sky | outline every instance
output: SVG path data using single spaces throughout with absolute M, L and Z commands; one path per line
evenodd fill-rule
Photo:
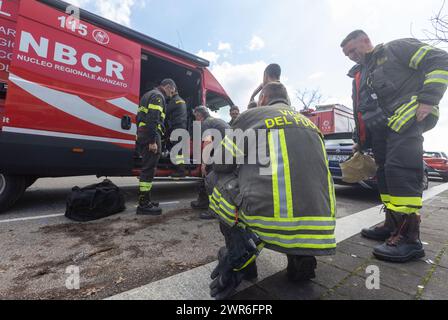
M 295 97 L 297 90 L 318 89 L 323 96 L 322 104 L 337 103 L 352 107 L 351 96 L 351 81 L 346 75 L 353 64 L 342 53 L 339 44 L 348 33 L 356 29 L 362 29 L 368 33 L 374 44 L 385 43 L 396 39 L 410 37 L 425 38 L 424 30 L 431 30 L 431 19 L 442 8 L 443 0 L 251 0 L 71 0 L 67 0 L 73 4 L 139 31 L 157 39 L 210 60 L 210 69 L 235 103 L 244 109 L 252 92 L 261 82 L 264 69 L 269 63 L 279 63 L 283 69 L 282 81 L 287 87 L 292 102 L 300 109 L 300 105 Z M 425 150 L 448 152 L 448 93 L 440 104 L 441 118 L 437 127 L 425 135 Z M 443 12 L 448 15 L 448 3 Z

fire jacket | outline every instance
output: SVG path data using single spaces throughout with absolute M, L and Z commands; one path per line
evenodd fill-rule
M 144 144 L 152 144 L 156 142 L 157 133 L 163 137 L 166 104 L 164 94 L 158 89 L 156 88 L 146 93 L 141 99 L 137 117 L 137 143 Z
M 333 182 L 329 169 L 323 138 L 317 127 L 308 119 L 294 110 L 284 101 L 265 107 L 258 107 L 241 114 L 234 124 L 233 129 L 246 133 L 247 138 L 224 137 L 222 144 L 237 159 L 238 167 L 235 172 L 235 179 L 218 183 L 211 196 L 210 208 L 225 222 L 232 226 L 236 222 L 245 226 L 260 237 L 268 248 L 288 254 L 299 255 L 326 255 L 333 254 L 336 247 L 335 231 L 335 199 Z
M 179 95 L 175 95 L 168 103 L 166 109 L 166 127 L 170 133 L 177 129 L 187 129 L 188 118 L 187 107 L 186 103 Z
M 429 117 L 426 130 L 432 129 L 437 122 L 439 115 L 438 105 L 447 89 L 448 81 L 448 54 L 444 51 L 425 44 L 415 39 L 399 39 L 383 45 L 379 45 L 367 57 L 365 66 L 355 66 L 349 74 L 354 80 L 353 100 L 357 124 L 358 140 L 365 136 L 361 119 L 363 113 L 371 107 L 368 102 L 372 94 L 376 95 L 379 105 L 389 119 L 387 125 L 395 132 L 400 133 L 407 129 L 415 122 L 418 103 L 434 106 L 433 112 Z

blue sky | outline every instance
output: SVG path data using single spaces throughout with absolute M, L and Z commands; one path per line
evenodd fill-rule
M 280 0 L 276 1 L 270 0 L 186 0 L 71 0 L 74 4 L 142 32 L 148 35 L 192 53 L 200 55 L 211 61 L 211 69 L 237 105 L 246 106 L 252 90 L 260 83 L 265 65 L 274 62 L 279 63 L 283 70 L 283 80 L 294 103 L 299 106 L 295 98 L 295 89 L 319 89 L 324 96 L 323 103 L 341 103 L 351 107 L 351 81 L 346 75 L 352 64 L 342 53 L 339 47 L 342 38 L 352 30 L 360 28 L 369 33 L 374 43 L 381 43 L 400 38 L 415 36 L 424 38 L 423 30 L 431 28 L 430 19 L 442 6 L 443 0 Z M 425 149 L 448 151 L 448 140 L 441 137 L 448 136 L 448 97 L 441 102 L 442 117 L 437 128 L 426 135 Z M 448 13 L 448 4 L 444 12 Z

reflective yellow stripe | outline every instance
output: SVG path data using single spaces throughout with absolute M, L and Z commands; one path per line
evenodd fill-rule
M 287 235 L 275 233 L 271 233 L 257 232 L 257 234 L 268 237 L 275 237 L 288 240 L 301 239 L 325 240 L 334 239 L 335 239 L 335 235 L 316 235 L 308 234 L 302 235 L 304 234 L 296 235 Z
M 433 115 L 438 118 L 440 115 L 439 109 L 438 106 L 434 106 L 433 109 L 434 110 L 430 113 Z
M 176 100 L 176 104 L 185 104 L 186 102 L 182 100 L 178 100 L 177 102 Z
M 270 158 L 272 170 L 272 181 L 273 197 L 274 213 L 275 219 L 279 219 L 280 217 L 280 199 L 278 181 L 278 168 L 277 157 L 275 149 L 275 144 L 274 139 L 271 132 L 268 133 L 269 142 Z
M 141 127 L 145 127 L 146 125 L 146 123 L 142 122 L 140 122 L 139 125 L 140 129 Z
M 140 190 L 140 191 L 145 192 L 151 191 L 152 187 L 152 183 L 146 182 L 140 182 L 139 186 Z
M 336 220 L 332 217 L 325 217 L 313 216 L 311 217 L 298 217 L 281 219 L 282 222 L 293 222 L 308 221 L 327 222 L 331 222 Z M 274 217 L 254 216 L 247 216 L 244 212 L 240 212 L 240 213 L 244 218 L 246 220 L 249 222 L 255 220 L 259 220 L 267 222 L 278 222 L 279 220 L 280 219 Z
M 149 110 L 155 110 L 161 112 L 163 115 L 164 111 L 163 108 L 160 106 L 159 105 L 149 104 L 148 107 Z
M 448 85 L 448 79 L 436 78 L 432 79 L 429 79 L 424 82 L 424 86 L 425 85 L 433 83 L 439 83 L 444 85 Z
M 236 272 L 238 272 L 244 269 L 252 263 L 257 257 L 263 248 L 264 248 L 265 244 L 263 243 L 261 243 L 261 244 L 257 246 L 257 253 L 252 256 L 241 268 L 237 269 L 232 269 Z
M 242 152 L 234 142 L 227 136 L 221 141 L 221 143 L 227 150 L 231 152 L 232 156 L 236 158 L 238 156 L 236 155 L 243 156 L 244 156 L 244 152 Z
M 390 203 L 387 203 L 386 205 L 387 209 L 398 213 L 409 214 L 416 214 L 418 213 L 420 209 L 419 208 L 415 208 L 403 206 L 396 206 Z
M 423 205 L 423 201 L 421 197 L 397 197 L 391 196 L 390 199 L 390 203 L 396 206 L 407 206 L 422 207 Z
M 283 129 L 279 131 L 280 135 L 280 143 L 284 164 L 284 170 L 285 180 L 286 194 L 287 204 L 288 218 L 292 218 L 294 215 L 293 201 L 292 190 L 290 170 L 290 165 L 288 151 L 287 147 L 285 134 L 284 129 Z
M 256 223 L 250 223 L 243 218 L 244 222 L 250 226 L 251 227 L 264 229 L 282 231 L 305 231 L 303 230 L 312 231 L 331 231 L 335 230 L 335 226 L 300 226 L 288 227 L 276 225 L 268 225 Z
M 417 104 L 408 111 L 399 119 L 397 121 L 392 128 L 394 130 L 397 132 L 399 132 L 402 127 L 407 123 L 416 115 L 416 111 L 419 105 Z
M 421 62 L 428 52 L 434 48 L 430 46 L 423 46 L 417 51 L 411 59 L 410 62 L 410 67 L 417 70 Z
M 222 144 L 225 148 L 226 149 L 230 152 L 231 152 L 232 156 L 235 158 L 237 157 L 235 152 L 234 152 L 233 148 L 228 146 L 226 141 L 224 140 L 221 141 L 221 146 Z
M 148 113 L 149 109 L 143 106 L 141 106 L 138 108 L 138 112 Z
M 426 80 L 424 83 L 424 85 L 432 83 L 440 83 L 446 85 L 448 84 L 448 71 L 440 70 L 436 70 L 426 75 Z
M 408 110 L 414 103 L 417 103 L 417 96 L 413 96 L 411 102 L 409 103 L 404 105 L 395 111 L 395 114 L 391 117 L 388 125 L 391 126 L 400 118 L 402 114 Z
M 390 202 L 391 197 L 390 196 L 390 195 L 385 194 L 381 194 L 381 199 L 383 203 L 387 203 Z
M 329 163 L 324 143 L 322 139 L 320 139 L 321 144 L 326 163 L 326 165 L 328 173 L 328 186 L 330 202 L 331 210 L 331 217 L 334 218 L 336 214 L 336 204 L 335 197 L 336 199 L 333 179 L 331 173 L 329 169 Z

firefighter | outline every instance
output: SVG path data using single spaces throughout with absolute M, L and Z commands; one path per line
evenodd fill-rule
M 231 127 L 233 124 L 240 114 L 240 110 L 238 106 L 233 106 L 230 108 L 230 112 L 231 122 L 230 120 L 229 124 Z
M 251 108 L 257 107 L 257 102 L 255 101 L 255 97 L 260 93 L 265 85 L 271 82 L 280 82 L 281 72 L 281 67 L 277 64 L 271 64 L 266 67 L 266 68 L 264 72 L 263 79 L 263 83 L 259 85 L 252 95 L 249 102 L 248 109 L 253 109 Z M 289 102 L 289 97 L 288 100 Z
M 385 207 L 385 222 L 383 226 L 362 230 L 362 235 L 368 238 L 386 242 L 375 248 L 373 253 L 379 259 L 395 262 L 404 262 L 426 255 L 420 239 L 420 228 L 421 218 L 419 212 L 422 207 L 423 177 L 424 171 L 422 158 L 423 154 L 423 133 L 435 127 L 439 117 L 439 104 L 447 88 L 448 82 L 448 54 L 444 51 L 425 44 L 415 39 L 401 39 L 374 47 L 366 33 L 360 29 L 349 34 L 341 44 L 344 54 L 356 64 L 349 74 L 353 79 L 353 95 L 356 124 L 355 151 L 371 147 L 378 167 L 377 178 L 382 201 Z
M 170 141 L 171 133 L 178 129 L 187 130 L 188 126 L 188 118 L 187 105 L 184 99 L 182 99 L 177 91 L 176 91 L 171 99 L 167 105 L 166 112 L 166 121 L 165 121 L 167 129 L 167 140 L 168 150 L 170 151 L 172 147 L 175 143 L 181 143 L 181 141 Z M 175 155 L 176 163 L 176 171 L 171 177 L 177 178 L 186 177 L 186 171 L 185 166 L 186 160 L 183 154 L 179 154 Z
M 164 122 L 166 113 L 166 99 L 172 97 L 177 90 L 175 82 L 171 79 L 164 79 L 158 87 L 144 94 L 140 101 L 140 105 L 137 116 L 137 150 L 142 158 L 142 165 L 140 179 L 139 205 L 137 209 L 137 214 L 142 215 L 160 215 L 162 211 L 158 204 L 151 201 L 151 193 L 155 171 L 161 155 L 161 138 L 164 133 Z
M 201 122 L 201 130 L 202 140 L 204 144 L 204 148 L 208 145 L 213 143 L 213 152 L 217 149 L 221 147 L 220 143 L 225 135 L 227 129 L 231 128 L 224 120 L 212 117 L 206 107 L 200 106 L 195 109 L 193 113 L 197 122 Z M 202 180 L 199 189 L 198 199 L 192 202 L 190 206 L 194 209 L 201 209 L 206 210 L 209 206 L 209 197 L 206 191 L 204 180 Z M 212 164 L 205 164 L 210 160 L 204 158 L 201 167 L 202 176 L 204 177 L 212 172 L 214 165 Z M 215 215 L 208 212 L 202 212 L 199 217 L 203 220 L 211 220 L 216 218 Z M 216 139 L 214 140 L 212 135 L 207 133 L 207 130 L 217 130 L 221 136 L 221 139 Z M 209 154 L 213 157 L 213 154 Z
M 335 254 L 336 244 L 335 233 L 335 195 L 322 135 L 313 123 L 290 106 L 287 91 L 281 83 L 274 82 L 266 85 L 262 91 L 258 107 L 241 114 L 234 124 L 233 129 L 240 129 L 246 137 L 256 137 L 251 141 L 244 137 L 226 136 L 222 142 L 223 146 L 233 155 L 233 166 L 226 165 L 227 169 L 217 170 L 207 177 L 207 189 L 210 194 L 210 209 L 219 217 L 226 244 L 218 253 L 219 264 L 211 275 L 211 296 L 217 299 L 226 299 L 244 278 L 256 276 L 255 260 L 260 251 L 264 247 L 286 254 L 288 258 L 287 277 L 292 281 L 305 281 L 314 278 L 317 264 L 315 256 L 330 255 Z

